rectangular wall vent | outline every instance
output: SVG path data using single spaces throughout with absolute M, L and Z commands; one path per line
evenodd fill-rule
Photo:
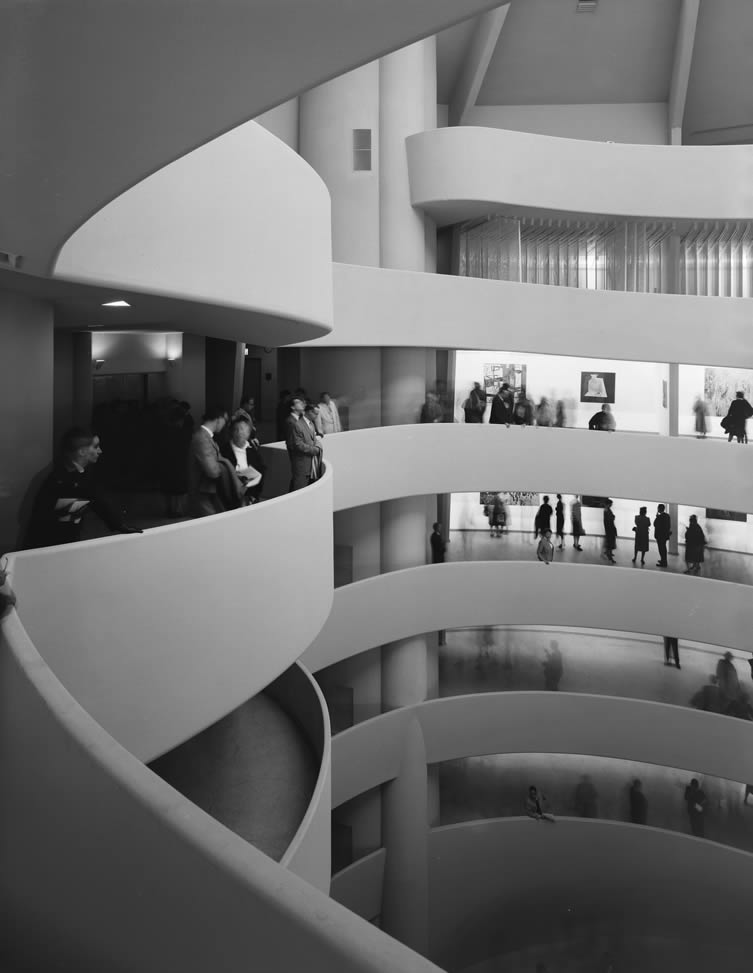
M 0 268 L 4 267 L 15 270 L 20 269 L 23 263 L 23 256 L 4 251 L 0 251 Z
M 370 171 L 372 168 L 372 133 L 371 129 L 353 129 L 353 167 L 354 171 Z

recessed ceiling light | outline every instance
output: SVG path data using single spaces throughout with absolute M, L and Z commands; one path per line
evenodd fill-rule
M 131 306 L 127 301 L 123 300 L 117 300 L 109 302 L 103 303 L 102 306 L 107 307 L 129 307 Z

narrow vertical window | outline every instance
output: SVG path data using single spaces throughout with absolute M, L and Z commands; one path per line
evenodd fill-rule
M 354 171 L 370 171 L 372 168 L 372 144 L 371 139 L 372 133 L 370 129 L 353 129 L 353 167 Z

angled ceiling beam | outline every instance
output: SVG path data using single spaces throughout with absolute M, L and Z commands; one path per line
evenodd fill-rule
M 511 4 L 507 3 L 480 16 L 468 46 L 464 61 L 449 104 L 449 123 L 451 125 L 464 125 L 467 114 L 474 106 L 505 20 Z
M 700 0 L 682 0 L 677 33 L 668 105 L 668 120 L 670 144 L 682 144 L 682 128 L 696 29 Z

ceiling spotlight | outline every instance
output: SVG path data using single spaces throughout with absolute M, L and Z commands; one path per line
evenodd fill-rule
M 129 307 L 131 306 L 127 301 L 123 300 L 114 300 L 116 301 L 106 302 L 101 305 L 107 307 Z

